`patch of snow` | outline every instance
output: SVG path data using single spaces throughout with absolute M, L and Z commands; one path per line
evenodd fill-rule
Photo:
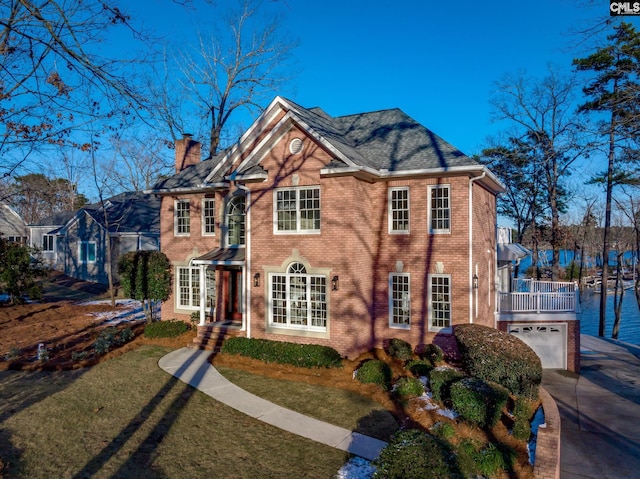
M 346 463 L 340 469 L 334 479 L 371 479 L 376 470 L 376 469 L 371 463 L 371 462 L 359 457 L 353 457 Z
M 146 316 L 141 302 L 133 299 L 116 300 L 116 308 L 108 311 L 89 313 L 88 316 L 91 316 L 96 321 L 102 324 L 109 324 L 113 325 L 125 322 L 139 322 L 146 321 Z M 79 303 L 80 306 L 91 305 L 110 305 L 112 301 L 108 300 L 102 300 L 88 301 Z M 159 308 L 157 308 L 156 318 L 159 318 Z
M 425 410 L 430 411 L 435 410 L 436 413 L 442 416 L 453 420 L 458 417 L 458 413 L 451 409 L 445 408 L 441 408 L 432 398 L 432 392 L 426 392 L 422 395 L 414 400 L 422 403 L 421 407 Z

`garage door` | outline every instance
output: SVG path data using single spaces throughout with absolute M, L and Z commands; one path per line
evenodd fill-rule
M 508 332 L 519 338 L 534 350 L 541 360 L 542 367 L 546 369 L 566 369 L 567 345 L 567 324 L 510 324 L 508 327 Z

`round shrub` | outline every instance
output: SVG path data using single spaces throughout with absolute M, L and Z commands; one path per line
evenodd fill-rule
M 428 377 L 433 367 L 429 362 L 422 360 L 411 360 L 405 364 L 405 369 L 409 371 L 416 377 Z
M 443 362 L 444 358 L 444 353 L 442 349 L 437 345 L 432 343 L 424 345 L 423 351 L 420 355 L 421 358 L 428 360 L 431 364 L 435 366 Z
M 388 364 L 380 360 L 370 360 L 363 363 L 360 368 L 357 369 L 355 377 L 359 381 L 366 384 L 370 383 L 376 384 L 387 390 L 391 381 L 392 375 L 391 369 Z
M 434 437 L 414 429 L 399 431 L 381 452 L 378 458 L 374 461 L 374 465 L 377 469 L 373 477 L 377 479 L 448 479 L 452 476 L 452 472 L 447 461 L 449 454 L 443 444 Z
M 450 423 L 436 422 L 430 429 L 431 433 L 437 437 L 447 440 L 452 438 L 455 434 L 455 429 Z
M 389 341 L 388 348 L 388 352 L 393 358 L 398 359 L 402 361 L 407 361 L 413 359 L 413 351 L 411 345 L 405 341 L 397 338 L 393 338 Z
M 534 412 L 533 404 L 528 399 L 523 396 L 518 396 L 515 401 L 513 410 L 514 422 L 512 434 L 517 439 L 525 441 L 529 440 L 531 433 L 531 425 L 530 420 Z
M 542 366 L 539 358 L 531 348 L 517 337 L 496 329 L 476 324 L 463 324 L 455 327 L 454 333 L 463 362 L 463 367 L 468 375 L 480 378 L 486 381 L 493 382 L 503 385 L 512 393 L 517 396 L 523 395 L 529 398 L 536 398 L 542 378 Z
M 439 367 L 432 370 L 429 374 L 429 383 L 433 399 L 438 402 L 443 403 L 446 401 L 450 400 L 450 389 L 452 384 L 466 376 L 463 373 L 455 369 L 446 367 Z
M 468 439 L 466 439 L 461 442 L 456 451 L 457 464 L 460 471 L 464 477 L 502 477 L 498 475 L 503 471 L 512 469 L 517 455 L 514 450 L 504 445 L 496 446 L 494 443 L 484 444 Z
M 496 425 L 501 416 L 503 409 L 507 402 L 509 396 L 507 389 L 497 384 L 490 384 L 478 378 L 465 378 L 453 384 L 450 389 L 451 399 L 454 408 L 460 415 L 465 420 L 481 427 L 492 427 Z
M 401 398 L 408 398 L 417 397 L 421 396 L 424 392 L 424 386 L 418 379 L 410 377 L 403 377 L 398 380 L 394 386 L 394 390 L 395 394 Z

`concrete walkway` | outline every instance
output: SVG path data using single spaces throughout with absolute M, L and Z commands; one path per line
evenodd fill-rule
M 386 442 L 320 421 L 274 404 L 244 390 L 225 379 L 208 361 L 212 352 L 183 348 L 171 352 L 159 360 L 159 367 L 184 382 L 198 389 L 212 398 L 254 418 L 279 428 L 298 435 L 370 460 L 376 459 Z
M 557 370 L 544 370 L 542 386 L 556 399 L 561 418 L 561 479 L 595 478 L 604 479 L 628 479 L 640 477 L 640 347 L 586 335 L 581 335 L 581 375 Z

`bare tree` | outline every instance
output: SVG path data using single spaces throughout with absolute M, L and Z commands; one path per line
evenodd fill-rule
M 272 96 L 287 79 L 286 68 L 295 42 L 283 35 L 280 17 L 267 18 L 266 13 L 259 9 L 259 3 L 252 0 L 241 0 L 238 8 L 220 16 L 225 24 L 215 26 L 211 31 L 198 33 L 198 46 L 182 51 L 175 62 L 181 74 L 181 88 L 176 88 L 172 82 L 164 83 L 163 90 L 155 93 L 158 104 L 156 108 L 175 140 L 185 131 L 184 106 L 183 92 L 187 91 L 194 110 L 207 130 L 209 155 L 214 156 L 225 141 L 224 136 L 231 118 L 242 109 L 254 114 L 264 108 L 264 101 Z M 171 80 L 175 77 L 175 71 L 172 75 L 163 74 Z
M 553 250 L 552 271 L 554 281 L 560 279 L 560 250 L 563 243 L 560 214 L 566 211 L 568 192 L 565 186 L 565 181 L 575 163 L 586 149 L 582 137 L 584 129 L 573 112 L 575 99 L 574 82 L 572 78 L 560 75 L 555 69 L 550 67 L 548 75 L 541 80 L 533 79 L 524 74 L 513 77 L 508 77 L 498 84 L 498 92 L 491 100 L 497 120 L 508 121 L 514 128 L 515 136 L 519 142 L 528 146 L 530 158 L 537 158 L 536 180 L 544 192 L 544 204 L 550 215 L 551 225 L 551 246 Z
M 77 133 L 82 126 L 90 122 L 111 120 L 115 112 L 131 110 L 142 106 L 142 99 L 135 86 L 135 76 L 126 68 L 133 62 L 137 65 L 144 60 L 135 49 L 129 49 L 129 58 L 121 49 L 116 51 L 120 58 L 113 58 L 105 54 L 104 42 L 113 35 L 117 36 L 127 30 L 137 35 L 127 14 L 114 1 L 92 0 L 49 0 L 41 2 L 30 0 L 0 0 L 0 152 L 3 158 L 0 170 L 2 176 L 12 175 L 35 152 L 46 146 L 69 146 L 85 149 L 95 147 L 84 136 Z

